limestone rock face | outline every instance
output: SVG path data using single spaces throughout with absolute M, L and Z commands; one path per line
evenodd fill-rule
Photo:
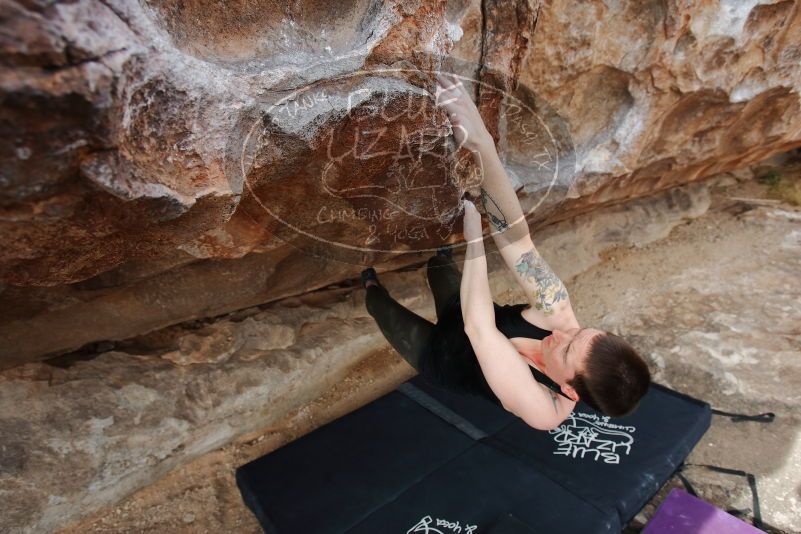
M 451 146 L 448 121 L 434 104 L 432 70 L 451 70 L 467 78 L 534 226 L 746 165 L 801 144 L 798 91 L 801 80 L 801 16 L 797 2 L 711 2 L 698 5 L 672 1 L 606 2 L 375 0 L 276 2 L 85 0 L 66 3 L 8 1 L 0 5 L 0 159 L 0 368 L 55 355 L 101 339 L 122 339 L 186 320 L 221 314 L 356 277 L 362 265 L 375 264 L 382 270 L 416 262 L 440 243 L 460 240 L 459 197 L 481 177 L 467 155 Z

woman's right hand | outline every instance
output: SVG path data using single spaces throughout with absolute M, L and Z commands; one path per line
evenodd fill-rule
M 447 113 L 453 129 L 453 133 L 457 146 L 462 147 L 474 152 L 483 150 L 490 147 L 494 148 L 494 141 L 485 126 L 477 108 L 468 94 L 462 82 L 455 76 L 442 73 L 437 73 L 438 82 L 436 100 L 437 105 L 442 106 Z

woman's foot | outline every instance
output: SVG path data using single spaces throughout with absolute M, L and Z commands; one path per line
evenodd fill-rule
M 450 245 L 445 245 L 437 248 L 436 255 L 438 256 L 442 256 L 450 260 L 453 260 L 453 253 L 452 249 Z
M 371 267 L 369 267 L 361 272 L 361 282 L 364 288 L 366 289 L 371 286 L 380 286 L 375 269 Z

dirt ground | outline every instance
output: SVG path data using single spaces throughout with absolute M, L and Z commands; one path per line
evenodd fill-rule
M 274 426 L 248 436 L 167 474 L 157 483 L 134 494 L 122 502 L 59 532 L 66 534 L 109 532 L 132 532 L 253 533 L 262 532 L 256 520 L 242 502 L 233 477 L 236 467 L 256 458 L 394 389 L 415 373 L 390 349 L 372 355 L 353 368 L 346 381 Z M 650 307 L 632 308 L 621 329 L 632 335 L 658 329 L 659 280 L 671 280 L 689 270 L 703 283 L 704 277 L 721 284 L 719 268 L 735 265 L 736 259 L 752 261 L 755 268 L 764 263 L 781 262 L 787 258 L 755 257 L 754 248 L 762 239 L 775 239 L 776 226 L 750 223 L 757 218 L 771 218 L 770 210 L 777 208 L 800 215 L 797 220 L 779 221 L 788 236 L 799 229 L 801 210 L 776 194 L 776 188 L 759 181 L 744 181 L 715 189 L 709 213 L 679 226 L 667 238 L 640 248 L 622 248 L 610 252 L 602 264 L 576 277 L 568 285 L 580 322 L 596 323 L 616 320 L 613 311 L 624 296 L 642 289 L 655 299 Z M 655 379 L 674 388 L 731 408 L 758 411 L 773 407 L 785 417 L 772 430 L 755 423 L 716 422 L 698 446 L 690 460 L 752 470 L 759 479 L 764 514 L 771 532 L 799 532 L 798 506 L 801 453 L 798 446 L 799 421 L 789 411 L 798 408 L 795 400 L 768 400 L 755 406 L 745 394 L 726 392 L 724 383 L 703 373 L 716 363 L 697 350 L 697 364 L 678 355 L 670 361 L 670 351 L 654 343 Z M 704 498 L 724 508 L 750 504 L 747 486 L 721 475 L 695 473 L 690 475 Z M 729 300 L 705 301 L 704 314 L 733 314 L 729 304 L 745 298 L 741 286 L 731 286 Z M 673 481 L 656 495 L 627 530 L 637 532 L 677 481 Z M 779 442 L 783 443 L 781 462 L 769 461 L 770 447 Z M 738 378 L 744 385 L 741 391 L 761 391 L 762 382 L 749 382 L 748 376 Z M 796 363 L 784 370 L 791 385 L 798 377 Z M 789 342 L 797 344 L 799 332 L 790 332 Z M 782 292 L 784 280 L 776 280 L 775 291 Z M 785 312 L 797 317 L 800 311 L 790 309 Z M 797 273 L 798 265 L 787 267 Z M 680 300 L 671 304 L 681 307 Z
M 203 456 L 169 473 L 155 484 L 137 492 L 119 504 L 58 532 L 65 534 L 137 532 L 163 533 L 168 532 L 205 533 L 237 532 L 254 534 L 262 532 L 258 522 L 242 501 L 233 476 L 236 468 L 273 450 L 391 391 L 416 374 L 393 350 L 388 349 L 372 355 L 353 368 L 348 377 L 334 388 L 273 426 L 247 436 L 212 453 Z

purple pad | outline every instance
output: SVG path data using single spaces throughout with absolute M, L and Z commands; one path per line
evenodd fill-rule
M 662 502 L 654 516 L 641 534 L 718 534 L 722 533 L 733 534 L 758 534 L 763 532 L 704 501 L 680 489 L 673 489 L 666 499 Z

